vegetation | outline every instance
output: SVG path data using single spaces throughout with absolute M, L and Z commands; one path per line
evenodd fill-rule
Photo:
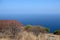
M 51 31 L 47 28 L 42 27 L 44 26 L 34 26 L 28 25 L 24 28 L 27 30 L 29 31 L 27 32 L 32 32 L 37 36 L 41 33 L 47 33 Z
M 57 30 L 53 33 L 59 35 L 60 35 L 60 30 Z
M 24 28 L 27 30 L 32 26 L 30 25 L 28 25 Z
M 49 28 L 45 28 L 46 31 L 49 32 L 50 32 L 50 29 Z

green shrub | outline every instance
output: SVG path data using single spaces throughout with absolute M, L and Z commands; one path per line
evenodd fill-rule
M 50 29 L 49 28 L 45 28 L 46 32 L 50 32 Z
M 60 30 L 57 30 L 53 33 L 59 35 L 60 35 Z
M 32 26 L 30 25 L 28 25 L 24 28 L 27 30 Z

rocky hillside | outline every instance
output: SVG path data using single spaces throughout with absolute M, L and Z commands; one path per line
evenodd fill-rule
M 0 37 L 6 37 L 4 36 L 9 37 L 13 37 L 14 36 L 15 38 L 15 35 L 19 34 L 17 33 L 23 31 L 24 28 L 22 24 L 15 20 L 0 20 Z
M 56 35 L 52 34 L 49 33 L 49 29 L 45 28 L 41 26 L 29 26 L 25 27 L 27 26 L 24 27 L 22 24 L 15 20 L 0 20 L 0 40 L 60 40 L 60 35 Z
M 38 35 L 40 33 L 49 33 L 49 29 L 47 28 L 45 28 L 41 26 L 26 26 L 25 28 L 27 32 L 32 32 L 36 35 Z

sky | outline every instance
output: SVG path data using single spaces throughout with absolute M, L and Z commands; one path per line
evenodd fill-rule
M 0 14 L 13 14 L 11 15 L 16 14 L 59 14 L 60 12 L 60 0 L 0 0 Z

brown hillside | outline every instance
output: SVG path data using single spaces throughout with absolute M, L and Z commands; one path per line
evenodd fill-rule
M 24 30 L 24 28 L 22 24 L 15 20 L 0 20 L 0 39 L 2 37 L 6 37 L 6 36 L 11 38 L 12 37 L 17 37 L 14 35 L 16 35 L 20 32 Z
M 12 31 L 10 30 L 14 31 L 18 31 L 17 30 L 23 31 L 24 29 L 23 25 L 17 21 L 15 20 L 0 20 L 0 32 L 5 32 L 9 30 Z
M 37 31 L 44 33 L 46 32 L 45 28 L 40 26 L 33 26 L 27 30 L 30 31 L 34 31 L 39 32 Z
M 17 21 L 15 20 L 0 20 L 0 28 L 4 29 L 5 28 L 9 26 L 10 26 L 10 27 L 14 25 L 20 27 L 22 27 L 23 29 L 23 25 Z

